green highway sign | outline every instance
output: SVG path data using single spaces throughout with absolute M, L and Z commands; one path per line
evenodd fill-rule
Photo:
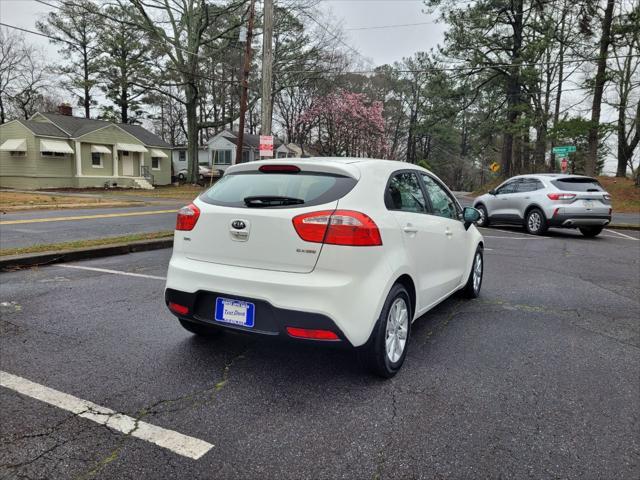
M 558 154 L 564 154 L 576 152 L 576 147 L 574 146 L 563 146 L 561 147 L 554 147 L 553 149 L 553 153 Z

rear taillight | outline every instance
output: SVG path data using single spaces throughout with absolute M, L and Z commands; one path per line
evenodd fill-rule
M 197 222 L 200 215 L 200 209 L 193 204 L 183 207 L 178 211 L 176 223 L 176 230 L 183 231 L 188 231 L 192 230 L 195 226 Z
M 286 327 L 287 333 L 291 336 L 297 338 L 302 338 L 318 340 L 340 340 L 337 334 L 331 331 L 327 330 L 315 329 L 311 329 L 292 327 Z
M 169 309 L 175 313 L 181 315 L 187 315 L 190 309 L 186 306 L 172 302 L 169 302 L 168 305 Z
M 568 200 L 573 198 L 576 197 L 576 194 L 568 193 L 549 193 L 548 192 L 547 197 L 552 200 Z
M 326 210 L 299 215 L 293 218 L 293 225 L 300 238 L 309 242 L 351 246 L 377 246 L 382 245 L 379 229 L 373 220 L 364 213 L 348 210 Z

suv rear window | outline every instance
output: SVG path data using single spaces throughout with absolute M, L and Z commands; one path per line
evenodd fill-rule
M 257 171 L 252 171 L 225 175 L 213 186 L 199 197 L 203 202 L 224 206 L 253 208 L 257 207 L 282 208 L 290 208 L 319 205 L 337 200 L 347 194 L 355 185 L 357 181 L 351 177 L 327 173 L 311 172 L 285 173 L 264 173 Z
M 585 192 L 594 191 L 599 192 L 604 190 L 596 179 L 585 177 L 570 177 L 553 180 L 550 182 L 559 189 L 565 191 L 570 191 Z

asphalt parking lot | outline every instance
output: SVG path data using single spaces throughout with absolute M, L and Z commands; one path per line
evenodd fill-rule
M 636 231 L 605 231 L 600 238 L 586 239 L 571 231 L 552 231 L 547 237 L 532 237 L 517 229 L 483 229 L 486 240 L 485 275 L 481 297 L 473 302 L 452 297 L 416 322 L 404 370 L 387 382 L 363 373 L 351 352 L 275 343 L 231 334 L 213 340 L 197 339 L 182 329 L 163 304 L 163 282 L 170 250 L 154 251 L 0 274 L 0 406 L 0 478 L 103 478 L 107 479 L 186 478 L 358 478 L 515 478 L 638 479 L 640 475 L 640 241 Z M 73 411 L 75 399 L 89 400 L 97 405 L 89 410 Z

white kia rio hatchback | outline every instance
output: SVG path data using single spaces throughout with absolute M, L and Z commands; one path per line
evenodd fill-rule
M 228 168 L 223 178 L 178 213 L 172 258 L 169 264 L 165 297 L 169 309 L 176 315 L 184 328 L 198 335 L 212 335 L 224 329 L 309 342 L 322 342 L 356 347 L 364 362 L 379 375 L 391 378 L 403 364 L 411 336 L 411 322 L 460 289 L 469 297 L 478 297 L 483 277 L 483 239 L 473 223 L 480 218 L 477 209 L 462 209 L 453 195 L 437 177 L 419 166 L 393 161 L 347 158 L 310 158 L 243 163 Z

